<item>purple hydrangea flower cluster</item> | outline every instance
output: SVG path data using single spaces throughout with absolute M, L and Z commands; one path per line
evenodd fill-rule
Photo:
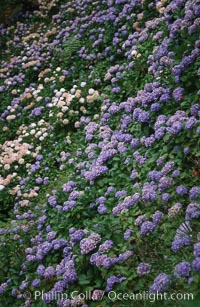
M 103 297 L 105 292 L 102 290 L 97 289 L 92 292 L 92 297 L 91 297 L 93 301 L 101 301 Z
M 192 230 L 189 222 L 187 220 L 184 224 L 183 222 L 176 231 L 176 233 L 174 239 L 172 243 L 172 250 L 175 252 L 182 248 L 182 247 L 187 246 L 191 244 L 191 239 L 190 234 L 191 230 Z
M 81 229 L 79 230 L 74 230 L 74 231 L 70 233 L 70 243 L 73 245 L 80 241 L 81 241 L 84 236 L 86 232 L 86 231 Z
M 152 293 L 158 293 L 156 292 L 160 293 L 165 292 L 167 290 L 171 283 L 171 279 L 168 275 L 164 273 L 160 273 L 155 279 L 153 285 L 150 287 L 149 292 Z
M 142 263 L 139 264 L 137 268 L 137 274 L 140 276 L 142 276 L 150 273 L 151 269 L 151 265 L 147 263 L 142 262 Z
M 111 240 L 106 240 L 104 243 L 99 246 L 98 252 L 101 253 L 105 253 L 109 251 L 114 245 L 114 242 Z
M 114 275 L 110 277 L 107 279 L 106 291 L 108 292 L 112 290 L 114 285 L 114 284 L 124 282 L 122 281 L 126 280 L 126 278 L 122 276 L 114 276 Z
M 189 192 L 189 198 L 192 200 L 197 199 L 200 194 L 200 187 L 196 186 L 195 186 L 191 188 Z
M 200 243 L 196 243 L 195 245 L 194 243 L 194 256 L 196 257 L 200 257 Z
M 101 237 L 100 235 L 96 233 L 92 233 L 88 238 L 85 238 L 80 241 L 80 244 L 81 252 L 83 255 L 87 254 L 91 251 L 96 248 L 98 243 L 101 241 Z
M 163 219 L 164 214 L 162 212 L 158 211 L 156 211 L 152 216 L 152 221 L 148 221 L 147 217 L 144 215 L 138 216 L 136 220 L 135 221 L 135 225 L 140 227 L 140 234 L 144 236 L 148 235 L 153 232 L 156 227 L 160 224 L 162 219 Z
M 196 257 L 192 262 L 192 267 L 195 271 L 199 273 L 200 271 L 200 257 Z
M 137 203 L 138 203 L 138 202 L 140 198 L 140 194 L 138 193 L 133 194 L 135 195 L 124 197 L 126 198 L 115 207 L 112 210 L 113 215 L 117 215 L 127 211 L 128 209 L 132 207 Z
M 127 242 L 129 240 L 131 236 L 133 231 L 131 229 L 127 229 L 124 234 L 124 238 Z
M 106 255 L 108 254 L 102 254 L 102 253 L 98 251 L 97 253 L 92 254 L 90 258 L 90 262 L 92 265 L 96 265 L 97 267 L 101 267 L 101 266 L 107 269 L 111 267 L 113 265 L 118 264 L 116 263 L 121 263 L 125 262 L 132 256 L 133 252 L 128 250 L 129 251 L 127 251 L 123 253 L 119 254 L 119 256 L 114 257 L 110 257 Z
M 75 183 L 72 181 L 68 181 L 67 183 L 62 186 L 64 187 L 62 187 L 64 192 L 67 193 L 68 193 L 72 192 L 75 186 Z
M 200 216 L 200 204 L 196 203 L 191 203 L 187 206 L 185 219 L 187 220 L 196 219 Z
M 175 267 L 174 271 L 174 275 L 177 277 L 189 277 L 191 269 L 190 263 L 186 262 L 182 262 L 178 264 Z

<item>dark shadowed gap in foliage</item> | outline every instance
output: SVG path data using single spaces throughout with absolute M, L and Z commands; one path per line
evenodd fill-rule
M 13 208 L 11 204 L 13 204 L 13 202 L 14 200 L 10 198 L 5 201 L 7 202 L 5 202 L 2 197 L 2 199 L 0 199 L 0 223 L 4 223 L 8 221 L 8 220 L 11 216 Z
M 2 23 L 6 25 L 7 26 L 9 26 L 16 22 L 20 17 L 22 15 L 26 12 L 32 12 L 37 9 L 39 8 L 37 0 L 25 0 L 21 1 L 17 0 L 10 0 L 6 1 L 2 1 L 2 3 L 0 3 L 0 23 Z
M 18 21 L 22 21 L 27 13 L 29 12 L 30 13 L 37 9 L 39 9 L 38 2 L 37 0 L 22 0 L 24 1 L 16 0 L 10 0 L 6 1 L 0 1 L 0 26 L 6 29 L 9 26 L 13 25 Z M 0 35 L 0 57 L 5 54 L 4 53 L 4 49 L 6 49 L 6 47 L 4 37 Z

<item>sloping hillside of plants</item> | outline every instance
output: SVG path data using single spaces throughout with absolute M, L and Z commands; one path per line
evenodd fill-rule
M 60 306 L 104 307 L 115 306 L 192 306 L 192 301 L 184 300 L 184 293 L 191 293 L 198 304 L 200 292 L 200 182 L 199 178 L 200 166 L 200 4 L 198 0 L 151 1 L 147 0 L 39 0 L 33 11 L 18 12 L 17 17 L 7 24 L 0 24 L 0 188 L 0 306 Z M 153 304 L 149 299 L 134 300 L 133 296 L 140 293 L 151 295 L 164 292 L 169 299 L 164 300 L 158 297 Z M 127 294 L 126 299 L 120 294 Z

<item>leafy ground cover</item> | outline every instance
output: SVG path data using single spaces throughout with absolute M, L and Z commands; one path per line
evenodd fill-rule
M 199 140 L 200 128 L 200 92 L 199 88 L 200 68 L 200 4 L 198 0 L 151 1 L 127 0 L 104 0 L 100 1 L 82 0 L 67 1 L 55 0 L 39 0 L 35 11 L 18 13 L 17 21 L 10 25 L 1 24 L 0 115 L 0 303 L 5 306 L 103 306 L 150 306 L 152 302 L 115 299 L 110 298 L 109 293 L 146 293 L 153 295 L 157 293 L 179 294 L 179 299 L 153 302 L 155 306 L 165 305 L 184 306 L 188 303 L 182 299 L 185 293 L 191 293 L 198 304 L 200 281 L 200 202 L 199 172 L 200 164 Z M 43 294 L 34 297 L 35 292 Z

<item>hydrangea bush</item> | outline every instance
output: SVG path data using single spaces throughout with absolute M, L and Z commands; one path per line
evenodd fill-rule
M 200 70 L 200 5 L 198 0 L 149 1 L 131 0 L 72 0 L 39 0 L 36 10 L 19 14 L 17 21 L 11 25 L 0 24 L 0 32 L 4 48 L 0 57 L 0 170 L 0 304 L 7 306 L 99 306 L 106 307 L 112 304 L 107 294 L 112 290 L 121 293 L 157 292 L 180 293 L 190 292 L 198 298 L 200 283 L 200 191 L 199 178 L 200 92 L 199 88 Z M 113 301 L 114 306 L 127 306 L 127 302 Z M 34 299 L 34 291 L 40 291 L 43 295 Z M 92 293 L 84 298 L 77 293 Z M 139 302 L 134 302 L 134 306 L 141 306 Z M 76 290 L 77 296 L 70 296 Z

